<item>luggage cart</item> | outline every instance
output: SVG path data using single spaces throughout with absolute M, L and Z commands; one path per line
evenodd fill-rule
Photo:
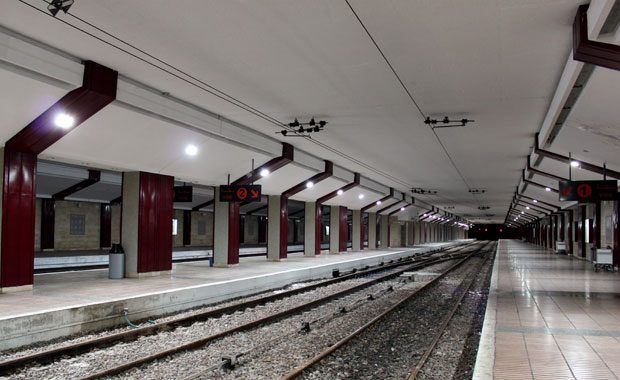
M 613 259 L 613 254 L 611 249 L 596 249 L 596 261 L 593 262 L 594 267 L 594 271 L 597 272 L 602 269 L 604 270 L 614 272 Z

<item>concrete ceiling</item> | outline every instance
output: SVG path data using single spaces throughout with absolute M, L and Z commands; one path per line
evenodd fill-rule
M 534 134 L 540 130 L 572 46 L 572 23 L 580 0 L 388 1 L 354 0 L 350 3 L 421 108 L 423 116 L 475 119 L 475 123 L 459 128 L 430 130 L 345 1 L 320 0 L 306 1 L 267 0 L 259 2 L 186 0 L 180 3 L 160 0 L 145 2 L 77 0 L 70 13 L 135 46 L 123 44 L 71 15 L 48 16 L 41 0 L 7 1 L 0 16 L 1 25 L 81 59 L 90 59 L 118 70 L 120 74 L 184 101 L 223 116 L 386 185 L 408 193 L 411 186 L 437 190 L 437 195 L 414 195 L 419 199 L 475 222 L 503 222 L 533 142 Z M 224 184 L 229 173 L 233 179 L 247 172 L 253 158 L 258 166 L 270 157 L 131 110 L 114 103 L 103 110 L 42 154 L 45 159 L 112 170 L 143 170 L 172 175 L 178 180 L 206 185 Z M 597 67 L 551 150 L 620 169 L 617 95 L 620 84 L 620 73 Z M 0 91 L 0 109 L 9 117 L 0 137 L 5 141 L 66 92 L 45 82 L 19 76 L 4 68 L 0 72 L 0 79 L 12 89 Z M 311 140 L 286 138 L 276 133 L 279 127 L 195 86 L 205 87 L 205 82 L 282 122 L 314 117 L 329 121 L 328 127 Z M 260 181 L 266 194 L 277 193 L 317 173 L 291 165 Z M 346 184 L 338 179 L 329 179 L 293 197 L 298 200 L 313 200 Z M 341 198 L 345 206 L 357 208 L 386 195 L 364 190 L 367 196 L 362 202 L 356 196 L 360 190 L 355 188 Z M 545 159 L 539 168 L 564 175 L 562 167 Z M 191 158 L 182 153 L 188 142 L 199 146 L 199 156 Z M 137 56 L 133 57 L 68 25 L 78 27 Z M 175 71 L 178 78 L 150 65 L 155 64 L 173 72 L 176 67 L 195 79 Z M 472 195 L 468 189 L 486 189 L 484 194 Z M 550 180 L 536 176 L 535 181 L 553 184 Z M 578 180 L 592 175 L 575 172 Z

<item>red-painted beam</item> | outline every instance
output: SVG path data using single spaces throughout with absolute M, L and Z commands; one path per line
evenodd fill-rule
M 324 171 L 313 176 L 307 180 L 303 181 L 283 192 L 280 199 L 280 224 L 279 257 L 282 259 L 287 257 L 288 243 L 288 201 L 290 197 L 308 188 L 306 183 L 310 182 L 316 184 L 332 176 L 333 174 L 333 162 L 325 160 L 324 165 L 325 163 Z
M 620 70 L 620 46 L 612 44 L 589 40 L 588 34 L 587 13 L 589 5 L 585 4 L 579 7 L 573 23 L 573 59 L 579 61 L 616 70 Z
M 273 159 L 262 165 L 231 183 L 233 185 L 245 185 L 250 184 L 256 181 L 261 178 L 261 171 L 265 169 L 272 173 L 277 170 L 293 161 L 294 157 L 294 147 L 287 143 L 283 143 L 282 155 Z
M 554 208 L 552 209 L 556 210 L 560 209 L 560 207 L 553 204 L 530 197 L 526 195 L 517 193 L 517 196 L 520 197 L 533 201 L 537 201 L 537 202 L 548 206 Z
M 360 183 L 360 173 L 354 173 L 354 181 L 337 190 L 333 191 L 318 199 L 317 200 L 315 206 L 315 255 L 319 255 L 321 247 L 321 207 L 323 203 L 337 196 L 339 191 L 345 192 L 353 188 L 358 186 Z
M 568 181 L 568 178 L 566 178 L 549 173 L 540 170 L 532 167 L 530 162 L 530 158 L 529 155 L 527 159 L 527 163 L 526 167 L 528 171 L 545 177 L 559 181 Z
M 203 208 L 211 205 L 214 203 L 214 199 L 207 201 L 193 207 L 192 210 L 193 211 L 198 211 Z
M 405 211 L 401 209 L 405 208 L 405 209 L 407 208 L 411 205 L 407 204 L 403 206 L 402 206 L 396 210 L 393 211 L 388 214 L 390 216 L 391 216 L 399 212 L 403 211 Z
M 361 211 L 362 213 L 375 206 L 379 205 L 388 200 L 394 197 L 394 189 L 392 188 L 390 188 L 390 193 L 379 200 L 371 203 L 363 207 L 362 207 Z
M 535 137 L 535 142 L 534 153 L 540 156 L 546 157 L 561 162 L 568 164 L 574 159 L 568 157 L 563 155 L 540 148 L 538 140 L 538 133 Z M 580 168 L 586 170 L 603 175 L 604 174 L 608 176 L 613 178 L 620 179 L 620 172 L 605 168 L 592 164 L 579 160 Z
M 525 170 L 523 170 L 522 178 L 524 182 L 525 183 L 542 188 L 546 190 L 547 188 L 550 189 L 550 192 L 559 193 L 559 191 L 558 190 L 546 185 L 540 184 L 531 180 L 527 179 L 525 175 Z
M 345 192 L 349 190 L 358 186 L 359 186 L 360 182 L 360 174 L 358 173 L 354 173 L 354 180 L 353 182 L 348 184 L 341 188 L 331 192 L 320 198 L 316 201 L 317 204 L 321 204 L 337 196 L 339 191 Z
M 67 197 L 92 185 L 99 182 L 100 178 L 101 172 L 97 170 L 89 170 L 89 176 L 88 178 L 57 193 L 52 196 L 52 199 L 57 200 L 63 200 Z
M 85 65 L 83 83 L 81 87 L 70 92 L 36 118 L 7 142 L 4 148 L 4 167 L 3 178 L 1 263 L 0 288 L 33 284 L 34 254 L 34 236 L 36 189 L 36 175 L 37 155 L 59 140 L 72 130 L 99 111 L 115 99 L 118 73 L 89 60 Z M 73 124 L 65 129 L 57 126 L 55 120 L 61 112 L 73 118 Z
M 254 182 L 261 178 L 261 171 L 266 170 L 272 173 L 288 164 L 294 160 L 294 150 L 293 146 L 287 143 L 283 143 L 282 150 L 282 155 L 273 159 L 262 165 L 245 175 L 232 182 L 232 185 L 246 185 Z M 239 236 L 240 210 L 240 206 L 239 202 L 229 202 L 229 220 L 228 243 L 228 265 L 238 264 L 239 260 L 239 254 L 240 240 Z
M 91 61 L 86 61 L 83 83 L 82 87 L 71 91 L 35 119 L 6 143 L 7 149 L 26 153 L 39 154 L 116 99 L 118 72 Z M 54 120 L 61 113 L 67 114 L 73 118 L 74 122 L 72 127 L 66 129 L 57 127 Z

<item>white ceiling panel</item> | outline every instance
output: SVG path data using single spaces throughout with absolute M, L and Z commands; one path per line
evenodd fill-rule
M 232 181 L 251 171 L 253 158 L 257 167 L 268 161 L 269 157 L 214 139 L 187 129 L 122 108 L 112 104 L 101 111 L 71 132 L 44 152 L 42 158 L 120 171 L 140 170 L 169 175 L 174 175 L 177 180 L 212 185 L 225 184 L 229 173 Z M 196 145 L 199 151 L 196 156 L 188 156 L 183 152 L 188 144 Z

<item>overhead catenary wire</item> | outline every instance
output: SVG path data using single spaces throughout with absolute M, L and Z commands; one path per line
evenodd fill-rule
M 374 45 L 400 84 L 419 113 L 421 117 L 425 120 L 427 115 L 423 111 L 414 98 L 412 94 L 402 80 L 370 32 L 348 0 L 344 0 Z M 432 132 L 456 171 L 468 189 L 471 188 L 463 175 L 458 168 L 456 164 L 445 146 L 433 128 L 431 127 Z
M 85 24 L 123 44 L 159 62 L 167 67 L 163 67 L 152 62 L 125 48 L 121 47 L 67 21 L 53 16 L 49 13 L 31 4 L 24 0 L 16 0 L 21 3 L 95 39 L 128 55 L 164 72 L 197 88 L 244 110 L 280 128 L 284 128 L 294 133 L 298 133 L 293 128 L 269 115 L 226 93 L 189 74 L 143 50 L 138 48 L 133 44 L 127 42 L 120 38 L 69 12 L 67 14 L 77 20 Z M 383 171 L 324 143 L 310 137 L 302 136 L 307 140 L 347 160 L 383 177 L 400 184 L 409 188 L 414 185 Z M 49 4 L 49 1 L 41 0 L 44 4 Z M 188 76 L 186 78 L 181 75 Z

